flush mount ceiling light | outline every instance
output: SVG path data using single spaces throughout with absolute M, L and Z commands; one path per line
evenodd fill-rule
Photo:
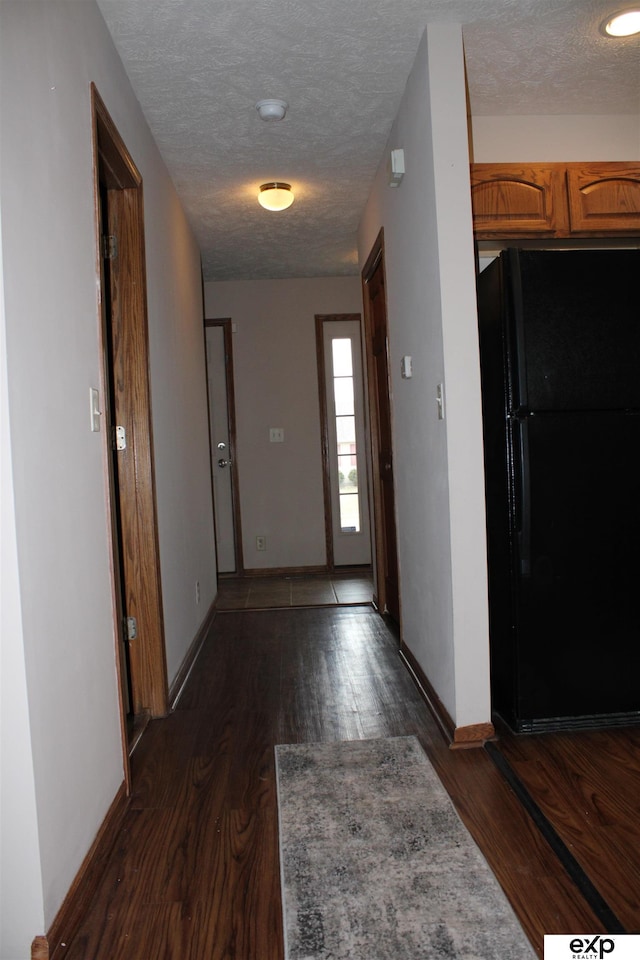
M 260 101 L 255 105 L 261 119 L 265 121 L 279 121 L 284 119 L 288 106 L 285 101 L 278 99 L 265 99 Z
M 270 211 L 281 211 L 290 207 L 294 200 L 294 195 L 292 192 L 290 184 L 282 182 L 270 182 L 261 185 L 258 199 L 261 206 Z
M 617 38 L 631 36 L 640 32 L 640 8 L 635 8 L 622 11 L 609 18 L 603 23 L 601 28 L 603 33 L 607 36 Z

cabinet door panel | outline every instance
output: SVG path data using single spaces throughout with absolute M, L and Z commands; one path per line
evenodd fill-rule
M 638 233 L 640 229 L 640 165 L 608 162 L 600 164 L 567 164 L 567 177 L 571 230 L 572 234 L 581 233 Z
M 537 236 L 563 236 L 568 228 L 568 219 L 563 171 L 565 165 L 555 164 L 531 164 L 522 166 L 515 164 L 472 164 L 471 169 L 471 187 L 474 227 L 477 239 L 490 239 L 500 236 L 514 238 Z

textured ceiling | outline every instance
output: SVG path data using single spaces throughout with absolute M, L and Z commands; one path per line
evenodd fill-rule
M 199 242 L 206 280 L 344 275 L 356 273 L 356 229 L 425 27 L 430 21 L 462 23 L 473 115 L 594 113 L 640 113 L 640 44 L 637 38 L 616 42 L 600 36 L 598 26 L 608 13 L 629 4 L 615 0 L 97 0 Z M 274 178 L 292 183 L 297 200 L 286 213 L 269 214 L 256 201 L 259 184 Z M 290 105 L 285 121 L 264 123 L 257 115 L 255 102 L 270 97 L 285 99 Z

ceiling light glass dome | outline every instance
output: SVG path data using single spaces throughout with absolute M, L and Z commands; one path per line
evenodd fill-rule
M 291 189 L 291 184 L 276 181 L 267 183 L 261 185 L 258 197 L 259 203 L 266 209 L 272 211 L 281 211 L 290 207 L 294 200 L 294 195 Z

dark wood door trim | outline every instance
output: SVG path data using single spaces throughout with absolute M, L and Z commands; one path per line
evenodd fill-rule
M 229 446 L 229 452 L 231 475 L 232 480 L 231 487 L 234 528 L 234 539 L 236 568 L 234 576 L 241 577 L 245 575 L 243 556 L 241 512 L 239 498 L 239 479 L 237 461 L 237 444 L 233 350 L 233 331 L 231 318 L 205 319 L 205 327 L 222 327 L 224 337 L 225 365 Z M 213 474 L 212 476 L 212 497 L 213 495 Z
M 107 187 L 108 232 L 117 236 L 117 253 L 110 261 L 110 285 L 114 379 L 114 401 L 118 425 L 125 426 L 127 447 L 118 454 L 118 492 L 107 482 L 108 505 L 110 516 L 119 506 L 122 529 L 122 561 L 125 585 L 126 615 L 137 618 L 137 636 L 129 645 L 132 709 L 135 716 L 147 712 L 153 717 L 165 716 L 168 711 L 168 690 L 156 504 L 151 410 L 142 179 L 96 88 L 91 85 L 94 150 L 94 187 L 96 210 L 96 243 L 97 277 L 101 276 L 102 238 L 99 234 L 100 216 L 100 176 Z M 103 295 L 99 284 L 100 343 L 103 359 L 107 357 L 105 324 L 102 317 Z M 105 423 L 103 438 L 106 461 L 110 455 L 111 431 Z M 114 625 L 117 638 L 121 626 L 118 621 L 117 604 L 114 599 Z M 105 396 L 108 372 L 103 361 L 102 391 Z M 122 670 L 120 643 L 116 641 L 118 668 Z M 123 726 L 127 728 L 123 706 Z
M 381 420 L 379 406 L 379 386 L 386 395 L 390 406 L 390 400 L 388 384 L 378 384 L 377 366 L 374 355 L 374 321 L 371 298 L 368 285 L 378 268 L 384 272 L 384 231 L 381 230 L 363 267 L 362 276 L 368 399 L 370 424 L 371 462 L 373 503 L 374 561 L 376 574 L 374 602 L 381 612 L 388 612 L 399 621 L 399 601 L 389 595 L 388 572 L 390 565 L 394 567 L 395 584 L 399 584 L 395 538 L 395 509 L 391 510 L 392 516 L 386 516 L 385 499 L 380 473 L 381 447 Z M 388 548 L 388 524 L 392 524 L 394 544 Z

